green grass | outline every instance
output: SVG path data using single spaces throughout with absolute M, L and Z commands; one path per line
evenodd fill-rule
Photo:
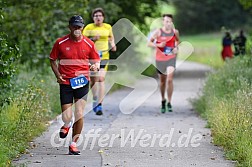
M 42 75 L 42 72 L 34 70 L 33 71 L 27 70 L 23 67 L 19 68 L 22 73 L 18 76 L 15 83 L 15 87 L 10 91 L 9 101 L 4 104 L 1 108 L 0 113 L 0 166 L 11 166 L 11 160 L 17 157 L 22 153 L 25 153 L 25 151 L 28 147 L 28 142 L 33 140 L 37 136 L 38 136 L 45 130 L 47 121 L 51 119 L 60 112 L 60 106 L 59 99 L 58 86 L 52 73 L 47 73 L 47 72 Z
M 181 42 L 186 41 L 192 44 L 194 51 L 191 56 L 188 57 L 187 60 L 190 61 L 196 62 L 208 65 L 215 68 L 218 68 L 224 65 L 223 61 L 221 57 L 221 51 L 222 47 L 221 42 L 222 38 L 222 34 L 218 33 L 211 33 L 209 34 L 202 34 L 190 36 L 181 36 Z
M 251 129 L 252 125 L 252 96 L 251 92 L 252 88 L 252 63 L 251 56 L 244 57 L 236 57 L 228 62 L 221 68 L 220 68 L 214 73 L 209 76 L 203 91 L 203 95 L 197 100 L 193 104 L 197 111 L 207 119 L 211 129 L 213 137 L 213 142 L 217 145 L 222 146 L 225 150 L 227 159 L 237 160 L 237 166 L 246 167 L 252 167 L 252 133 Z
M 26 86 L 23 87 L 25 88 L 18 93 L 15 94 L 18 96 L 13 97 L 9 104 L 1 107 L 0 120 L 1 125 L 0 130 L 0 150 L 4 150 L 5 152 L 4 154 L 0 154 L 0 166 L 8 165 L 11 159 L 17 157 L 19 153 L 23 153 L 27 147 L 27 142 L 32 140 L 34 136 L 38 135 L 43 131 L 45 127 L 44 123 L 48 118 L 48 103 L 47 98 L 42 89 L 31 83 Z

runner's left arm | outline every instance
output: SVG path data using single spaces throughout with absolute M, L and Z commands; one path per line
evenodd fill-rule
M 176 40 L 175 46 L 177 47 L 179 43 L 179 31 L 177 30 L 175 30 L 175 34 Z
M 175 30 L 175 46 L 173 50 L 173 53 L 177 54 L 179 49 L 179 32 L 176 28 Z

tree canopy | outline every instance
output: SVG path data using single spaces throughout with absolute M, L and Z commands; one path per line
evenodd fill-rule
M 123 17 L 125 17 L 129 19 L 140 27 L 144 29 L 144 16 L 158 16 L 159 14 L 156 9 L 157 7 L 157 1 L 147 0 L 144 2 L 130 0 L 126 1 L 108 0 L 95 0 L 91 1 L 87 0 L 77 0 L 73 1 L 63 0 L 59 1 L 51 0 L 10 0 L 12 1 L 7 1 L 2 14 L 5 20 L 1 30 L 7 33 L 12 41 L 20 46 L 20 50 L 22 54 L 21 63 L 28 62 L 34 67 L 43 66 L 47 60 L 51 48 L 57 38 L 68 33 L 67 25 L 68 27 L 68 19 L 75 14 L 79 14 L 83 16 L 86 24 L 91 22 L 91 11 L 96 7 L 100 7 L 104 8 L 106 15 L 106 21 L 113 25 L 118 20 Z
M 249 17 L 250 13 L 247 9 L 246 11 L 242 5 L 243 4 L 247 5 L 246 0 L 206 0 L 189 0 L 181 1 L 177 0 L 177 1 L 174 0 L 173 3 L 176 9 L 176 16 L 175 18 L 176 26 L 185 33 L 195 33 L 208 32 L 219 31 L 222 26 L 224 26 L 230 29 L 235 28 L 241 28 L 247 23 L 251 16 Z

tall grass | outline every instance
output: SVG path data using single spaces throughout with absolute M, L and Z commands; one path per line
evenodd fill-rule
M 238 161 L 237 162 L 237 166 L 252 167 L 252 94 L 252 60 L 250 56 L 243 57 L 236 57 L 228 62 L 221 68 L 217 71 L 209 76 L 203 91 L 203 95 L 196 101 L 194 103 L 195 108 L 207 119 L 212 131 L 213 137 L 213 141 L 215 144 L 223 146 L 226 152 L 226 158 Z
M 25 153 L 25 151 L 28 147 L 28 142 L 32 140 L 36 136 L 40 135 L 44 131 L 46 127 L 46 122 L 52 118 L 58 113 L 60 112 L 59 103 L 57 84 L 52 74 L 46 72 L 42 75 L 40 71 L 30 71 L 25 68 L 21 68 L 22 72 L 16 79 L 16 86 L 11 91 L 8 103 L 6 103 L 1 107 L 0 116 L 0 166 L 11 166 L 11 159 L 18 157 L 20 153 Z
M 0 155 L 1 164 L 7 163 L 9 159 L 17 156 L 20 152 L 24 152 L 27 144 L 26 142 L 30 140 L 44 130 L 44 124 L 43 124 L 47 117 L 47 113 L 49 110 L 47 97 L 42 90 L 34 85 L 30 84 L 18 94 L 17 92 L 17 96 L 13 98 L 9 105 L 3 106 L 0 115 L 1 128 L 0 129 L 0 143 L 1 151 L 4 151 Z

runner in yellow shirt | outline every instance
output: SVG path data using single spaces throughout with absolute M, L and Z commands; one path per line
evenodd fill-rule
M 107 69 L 108 69 L 109 53 L 110 48 L 111 46 L 111 51 L 116 51 L 116 46 L 114 40 L 114 38 L 111 25 L 103 22 L 105 17 L 105 14 L 102 8 L 97 8 L 93 10 L 92 15 L 94 23 L 91 23 L 86 26 L 83 31 L 83 35 L 88 37 L 93 41 L 94 41 L 96 49 L 97 49 L 101 58 L 100 69 L 98 77 L 91 77 L 91 84 L 93 96 L 93 109 L 96 114 L 97 115 L 101 115 L 103 114 L 102 109 L 102 103 L 105 92 L 105 77 Z M 95 82 L 99 82 L 96 85 Z M 109 46 L 110 43 L 110 47 Z

